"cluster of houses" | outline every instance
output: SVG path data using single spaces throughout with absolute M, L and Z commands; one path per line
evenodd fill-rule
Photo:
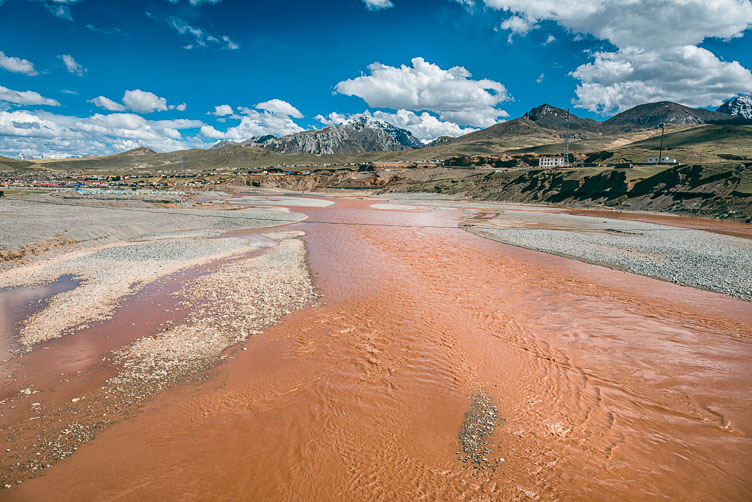
M 542 157 L 537 160 L 539 160 L 538 167 L 544 169 L 551 169 L 556 168 L 569 167 L 567 160 L 563 157 Z M 677 159 L 666 156 L 661 157 L 657 156 L 649 156 L 647 163 L 648 165 L 669 164 L 678 164 Z M 640 165 L 640 163 L 630 163 L 626 164 L 615 165 L 615 167 L 631 167 L 634 165 Z

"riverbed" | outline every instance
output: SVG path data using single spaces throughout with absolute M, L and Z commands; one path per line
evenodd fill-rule
M 431 205 L 420 199 L 414 207 L 365 198 L 325 197 L 332 204 L 290 205 L 290 210 L 308 219 L 279 228 L 300 237 L 318 301 L 290 309 L 280 321 L 227 349 L 219 365 L 187 383 L 175 385 L 149 399 L 127 418 L 102 425 L 92 440 L 79 442 L 75 453 L 1 494 L 9 500 L 419 500 L 639 500 L 664 498 L 686 500 L 745 500 L 752 489 L 752 303 L 721 294 L 498 242 L 462 230 L 461 223 L 495 218 L 496 208 L 466 202 Z M 113 377 L 114 363 L 100 361 L 103 346 L 116 351 L 119 343 L 97 341 L 107 335 L 128 344 L 128 320 L 180 324 L 187 316 L 170 294 L 180 287 L 180 277 L 171 276 L 122 305 L 109 323 L 43 343 L 26 356 L 54 365 L 14 406 L 27 407 L 57 392 L 74 399 Z M 56 352 L 74 353 L 77 338 L 100 348 L 74 363 L 54 357 Z M 463 461 L 468 435 L 479 435 L 483 449 L 478 461 Z M 2 370 L 21 377 L 23 364 L 12 358 Z M 57 366 L 67 365 L 63 376 L 79 383 L 63 385 L 54 377 Z M 4 409 L 3 421 L 31 417 Z M 253 205 L 253 195 L 243 195 L 243 204 Z M 138 313 L 128 309 L 140 301 Z

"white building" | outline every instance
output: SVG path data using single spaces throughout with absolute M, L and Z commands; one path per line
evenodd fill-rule
M 543 157 L 539 159 L 539 168 L 548 168 L 561 167 L 565 166 L 565 159 L 562 157 Z
M 677 160 L 674 158 L 667 157 L 659 158 L 658 156 L 654 156 L 652 157 L 648 157 L 648 163 L 651 164 L 676 164 Z

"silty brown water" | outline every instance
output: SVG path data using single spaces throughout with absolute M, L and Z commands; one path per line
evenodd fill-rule
M 448 210 L 382 211 L 371 209 L 367 201 L 338 199 L 334 207 L 306 210 L 308 222 L 291 226 L 306 231 L 310 265 L 324 304 L 288 315 L 283 323 L 250 340 L 200 386 L 183 386 L 161 394 L 137 417 L 115 425 L 45 474 L 5 493 L 9 500 L 57 499 L 70 500 L 216 499 L 265 500 L 396 500 L 623 499 L 745 500 L 752 481 L 751 305 L 714 294 L 488 241 L 455 228 L 462 213 Z M 501 417 L 492 441 L 496 470 L 477 470 L 457 459 L 458 435 L 472 394 L 481 391 L 492 397 Z

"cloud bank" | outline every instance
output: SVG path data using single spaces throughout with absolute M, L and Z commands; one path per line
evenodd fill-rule
M 718 106 L 729 96 L 752 91 L 752 74 L 737 61 L 722 61 L 715 54 L 698 46 L 707 38 L 729 39 L 739 37 L 752 25 L 752 2 L 745 0 L 658 0 L 496 0 L 485 0 L 486 6 L 511 13 L 505 28 L 520 35 L 524 27 L 517 21 L 508 21 L 516 17 L 531 23 L 552 20 L 573 33 L 590 35 L 613 44 L 616 50 L 595 52 L 592 61 L 577 68 L 570 74 L 581 82 L 576 89 L 576 106 L 599 113 L 613 113 L 647 101 L 666 100 L 678 101 L 691 106 Z
M 396 67 L 375 63 L 368 66 L 370 74 L 339 82 L 335 87 L 335 92 L 343 95 L 360 97 L 371 107 L 436 112 L 441 119 L 476 127 L 487 127 L 497 122 L 500 117 L 509 116 L 506 112 L 496 107 L 501 103 L 510 99 L 505 87 L 501 83 L 487 79 L 473 80 L 471 74 L 465 67 L 457 66 L 446 70 L 417 57 L 411 60 L 412 66 L 403 65 Z
M 239 106 L 240 115 L 233 114 L 230 105 L 220 105 L 215 107 L 214 114 L 229 115 L 229 119 L 240 120 L 238 125 L 230 127 L 224 132 L 217 129 L 210 125 L 201 126 L 200 132 L 204 137 L 216 140 L 227 140 L 238 142 L 246 140 L 254 136 L 271 135 L 281 136 L 303 131 L 302 127 L 294 122 L 293 118 L 303 118 L 303 114 L 295 107 L 286 101 L 275 99 L 258 103 L 251 108 Z M 226 114 L 227 110 L 232 114 Z

